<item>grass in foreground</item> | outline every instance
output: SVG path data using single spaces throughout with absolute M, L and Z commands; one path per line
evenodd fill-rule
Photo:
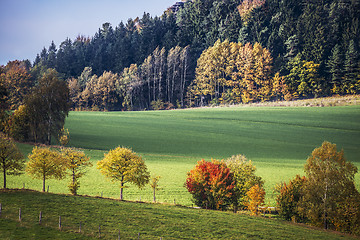
M 325 239 L 351 239 L 351 236 L 334 233 L 273 219 L 258 217 L 251 217 L 246 215 L 199 209 L 193 209 L 176 206 L 127 202 L 89 197 L 78 197 L 62 195 L 48 194 L 30 191 L 0 191 L 0 202 L 4 206 L 0 220 L 0 239 L 46 239 L 50 238 L 61 239 L 77 239 L 98 238 L 98 229 L 101 225 L 101 239 L 117 239 L 119 230 L 121 239 L 136 239 L 140 232 L 140 239 L 188 239 Z M 43 211 L 43 226 L 38 226 L 39 211 Z M 58 219 L 61 214 L 63 226 L 62 231 L 56 230 L 58 226 Z M 23 219 L 21 223 L 17 223 L 19 207 L 21 208 Z M 78 234 L 80 220 L 82 224 L 82 234 Z

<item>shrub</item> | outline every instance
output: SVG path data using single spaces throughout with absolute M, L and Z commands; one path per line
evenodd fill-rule
M 264 188 L 256 184 L 252 187 L 250 189 L 247 193 L 247 196 L 248 200 L 245 204 L 250 212 L 251 212 L 251 215 L 258 215 L 260 212 L 259 207 L 264 205 L 265 196 L 265 192 Z
M 189 192 L 192 194 L 194 202 L 197 206 L 204 208 L 225 210 L 232 204 L 236 203 L 235 182 L 233 174 L 223 161 L 219 162 L 220 161 L 213 160 L 210 162 L 203 160 L 198 162 L 194 169 L 191 170 L 187 175 L 186 186 Z
M 306 177 L 301 177 L 298 175 L 287 184 L 285 183 L 278 185 L 276 191 L 279 193 L 277 197 L 276 196 L 277 206 L 279 210 L 279 215 L 286 220 L 300 221 L 304 220 L 299 212 L 298 208 L 298 204 L 302 197 L 303 196 L 302 189 L 306 181 Z

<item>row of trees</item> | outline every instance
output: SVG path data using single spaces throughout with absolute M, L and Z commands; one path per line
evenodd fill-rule
M 39 148 L 37 147 L 33 148 L 32 153 L 28 155 L 29 160 L 25 165 L 25 159 L 13 141 L 1 133 L 0 140 L 0 168 L 3 173 L 4 181 L 3 187 L 6 188 L 6 179 L 7 175 L 18 175 L 22 174 L 26 166 L 26 172 L 33 176 L 34 178 L 41 179 L 43 183 L 42 191 L 45 192 L 45 186 L 46 180 L 51 178 L 62 179 L 66 176 L 70 176 L 69 190 L 72 194 L 76 195 L 80 185 L 79 179 L 86 173 L 86 167 L 92 166 L 90 160 L 83 152 L 68 148 L 62 148 L 61 152 L 47 148 Z
M 93 75 L 91 67 L 86 67 L 78 78 L 69 79 L 70 96 L 73 104 L 73 109 L 96 109 L 109 111 L 112 110 L 127 110 L 150 109 L 154 103 L 159 101 L 180 107 L 185 107 L 185 103 L 186 89 L 190 82 L 189 76 L 191 75 L 189 67 L 191 61 L 189 47 L 182 48 L 177 46 L 167 51 L 163 48 L 156 48 L 152 54 L 139 65 L 133 64 L 129 67 L 124 69 L 120 74 L 105 71 L 101 76 Z
M 18 175 L 23 174 L 24 170 L 34 178 L 42 180 L 42 191 L 45 192 L 46 180 L 51 179 L 63 179 L 67 176 L 70 177 L 68 188 L 73 195 L 77 195 L 78 190 L 80 187 L 80 179 L 92 165 L 89 158 L 81 151 L 75 149 L 62 147 L 60 151 L 46 147 L 34 147 L 28 157 L 29 161 L 25 164 L 25 159 L 13 141 L 1 133 L 0 140 L 0 168 L 3 173 L 4 184 L 3 186 L 6 190 L 6 179 L 7 175 Z M 154 196 L 154 203 L 156 200 L 156 192 L 159 188 L 158 184 L 160 176 L 153 177 L 150 182 L 150 175 L 143 159 L 131 150 L 127 148 L 120 147 L 109 151 L 102 160 L 97 163 L 97 167 L 101 173 L 112 181 L 120 183 L 120 200 L 123 200 L 123 191 L 127 183 L 131 183 L 141 188 L 150 183 Z

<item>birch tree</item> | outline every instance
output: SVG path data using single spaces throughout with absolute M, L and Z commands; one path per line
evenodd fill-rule
M 353 164 L 345 160 L 343 150 L 337 151 L 336 144 L 324 141 L 321 147 L 315 149 L 307 160 L 305 167 L 305 171 L 307 180 L 304 186 L 304 196 L 302 200 L 300 211 L 311 221 L 313 225 L 322 226 L 326 229 L 331 228 L 334 222 L 334 219 L 339 218 L 338 210 L 341 202 L 344 202 L 357 192 L 354 183 L 354 177 L 357 172 L 357 167 Z M 352 189 L 356 192 L 349 194 L 348 189 Z

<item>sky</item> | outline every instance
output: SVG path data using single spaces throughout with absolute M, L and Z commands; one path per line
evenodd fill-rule
M 144 12 L 150 13 L 151 16 L 161 16 L 166 9 L 174 4 L 178 0 L 0 0 L 0 65 L 6 65 L 8 61 L 29 59 L 32 63 L 36 56 L 44 47 L 48 48 L 53 40 L 57 48 L 67 38 L 74 40 L 78 35 L 82 35 L 92 37 L 101 28 L 103 23 L 108 22 L 115 28 L 122 21 L 125 23 L 130 18 L 142 17 Z

